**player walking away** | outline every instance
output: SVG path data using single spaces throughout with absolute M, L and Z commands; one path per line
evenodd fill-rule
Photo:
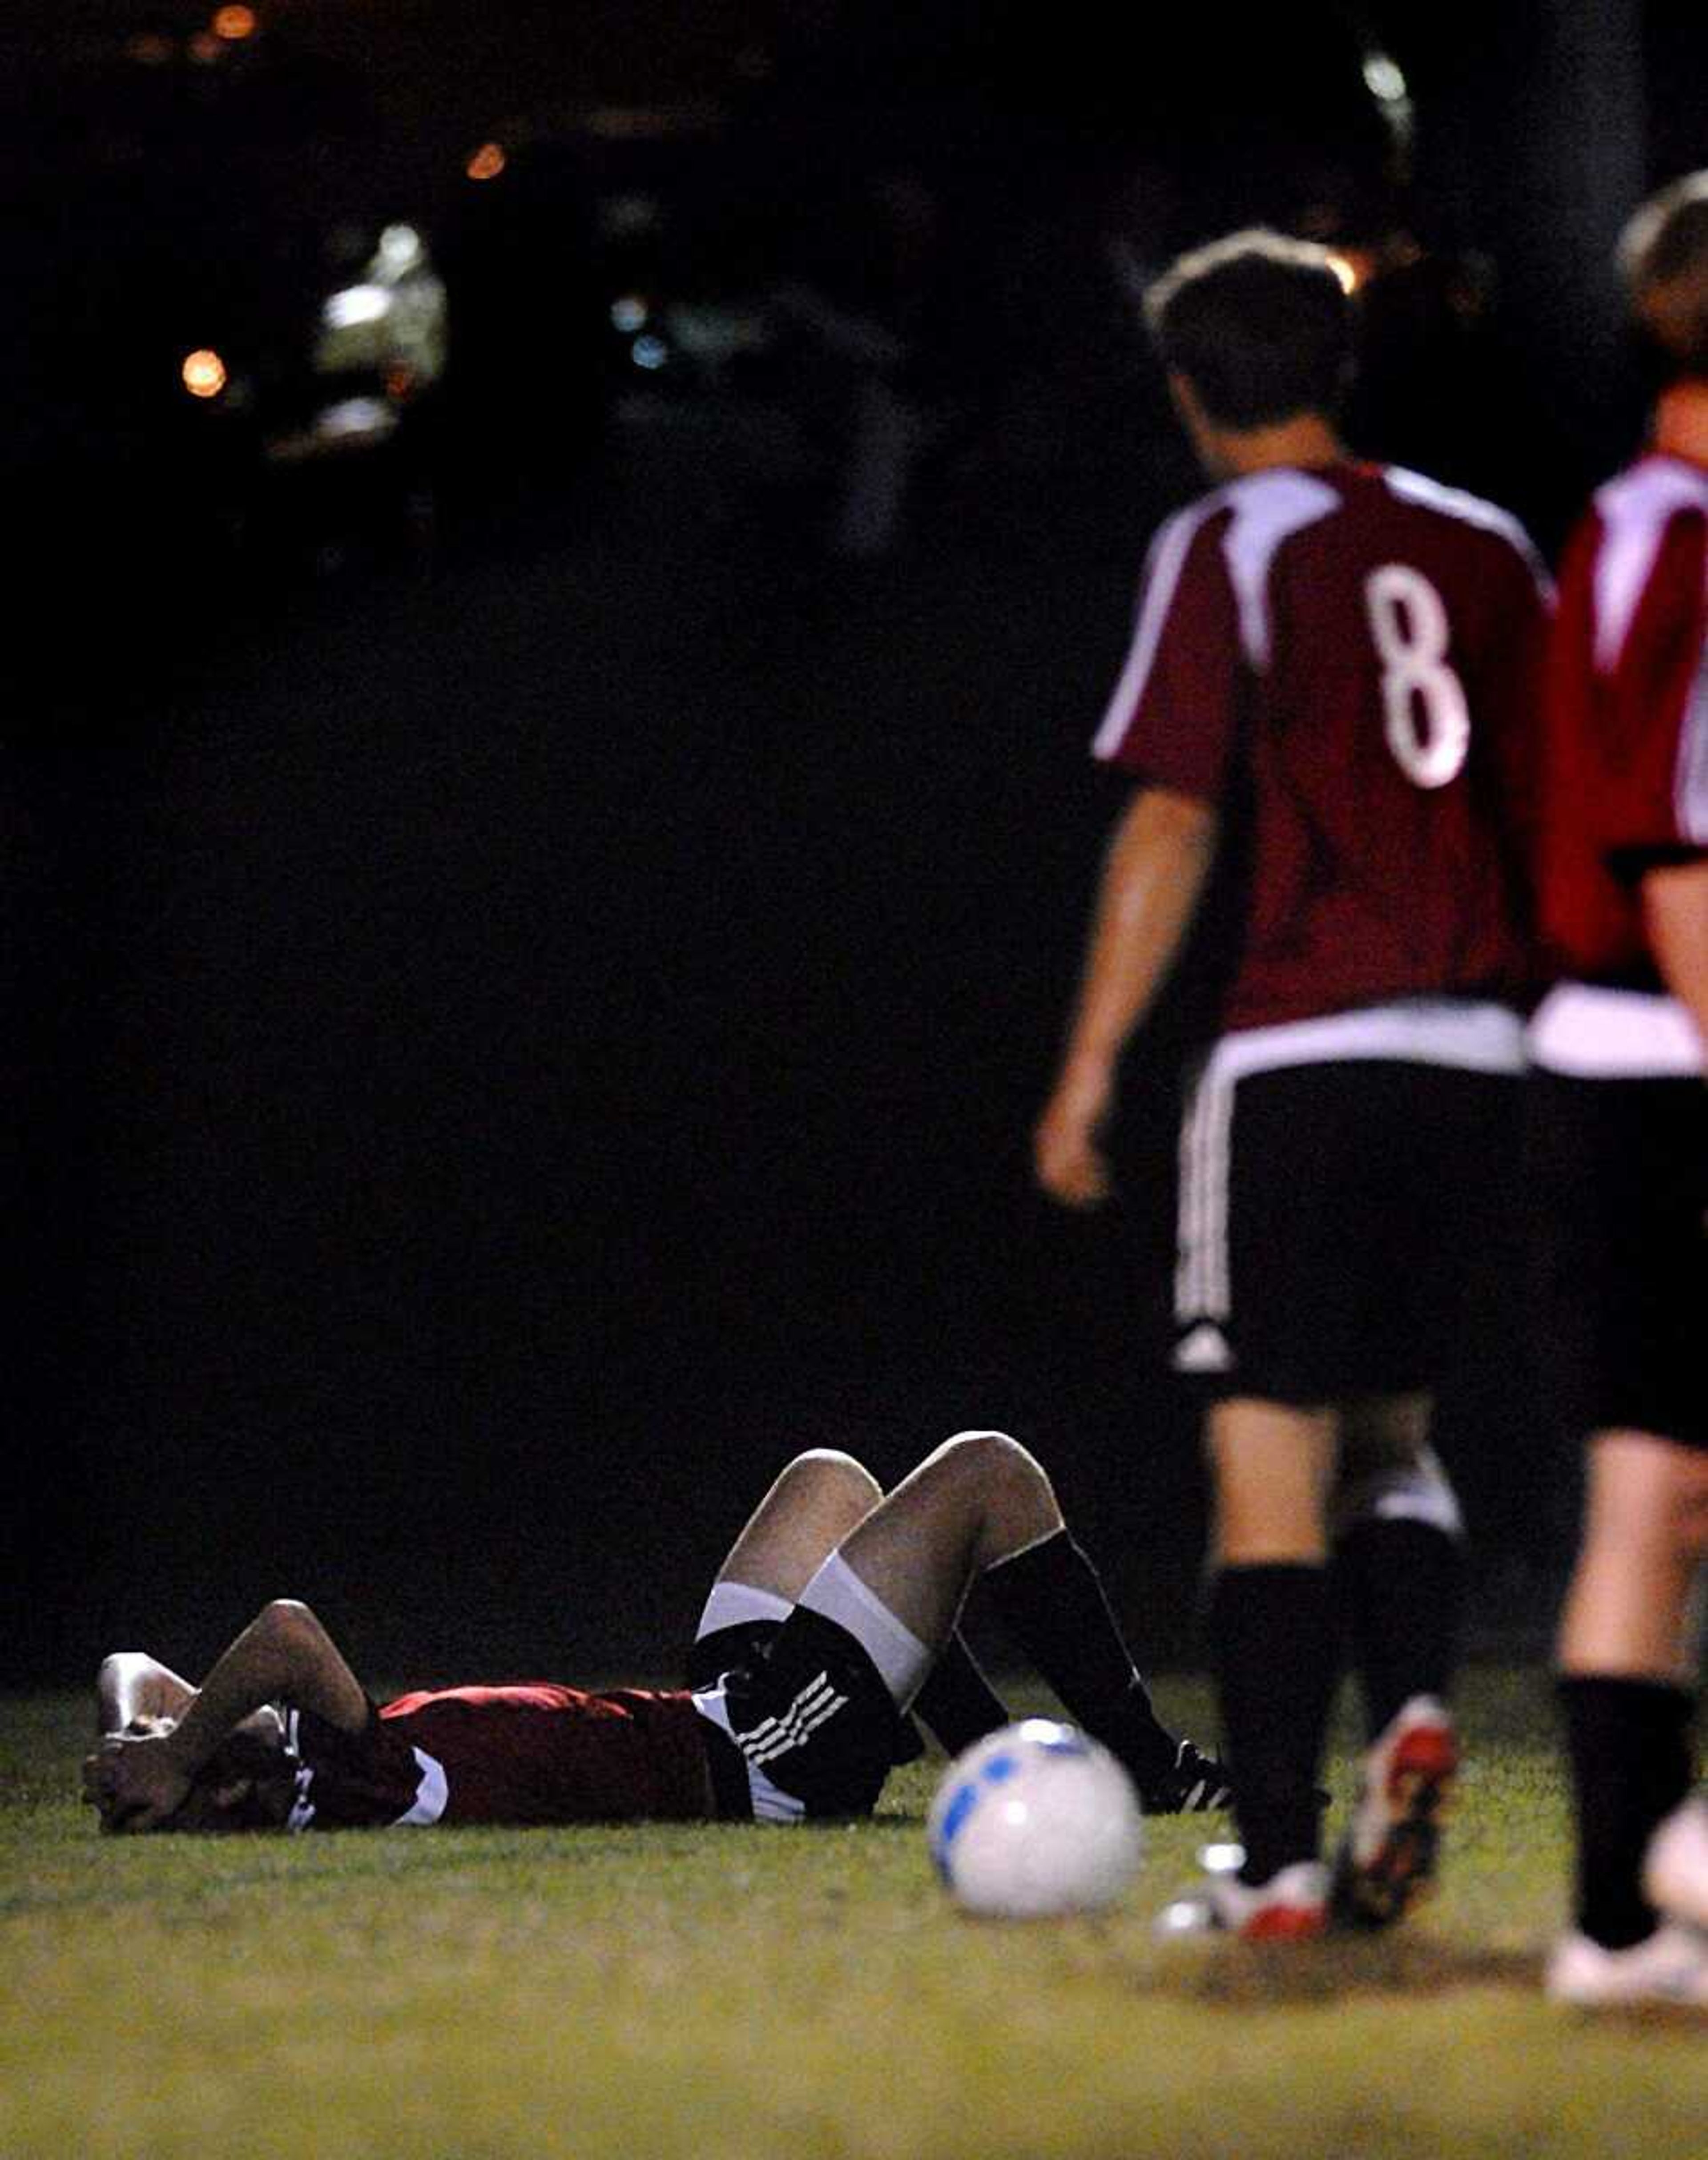
M 84 1764 L 84 1792 L 112 1830 L 288 1828 L 722 1818 L 786 1822 L 862 1815 L 873 1808 L 892 1763 L 918 1752 L 902 1721 L 911 1707 L 953 1753 L 1009 1719 L 956 1633 L 965 1592 L 978 1580 L 1071 1716 L 1119 1756 L 1153 1814 L 1208 1809 L 1228 1799 L 1219 1767 L 1161 1726 L 1114 1620 L 1092 1564 L 1066 1529 L 1046 1474 L 1021 1445 L 999 1432 L 965 1432 L 944 1443 L 888 1496 L 850 1456 L 815 1450 L 786 1467 L 740 1535 L 709 1593 L 693 1652 L 693 1690 L 584 1691 L 552 1682 L 417 1691 L 376 1706 L 312 1612 L 291 1600 L 270 1603 L 219 1659 L 199 1690 L 145 1654 L 109 1656 L 96 1683 L 102 1745 Z
M 1146 304 L 1178 410 L 1217 488 L 1163 524 L 1150 551 L 1134 642 L 1094 750 L 1141 783 L 1111 839 L 1088 956 L 1057 1080 L 1034 1138 L 1038 1178 L 1058 1201 L 1093 1206 L 1110 1190 L 1099 1135 L 1114 1100 L 1118 1059 L 1180 949 L 1212 875 L 1234 879 L 1240 939 L 1215 1041 L 1191 1087 L 1181 1140 L 1176 1366 L 1203 1387 L 1217 1505 L 1212 1628 L 1244 1864 L 1169 1920 L 1259 1937 L 1316 1934 L 1334 1917 L 1377 1926 L 1399 1916 L 1427 1884 L 1457 1747 L 1444 1701 L 1453 1667 L 1457 1514 L 1427 1442 L 1431 1397 L 1461 1325 L 1464 1275 L 1487 1236 L 1517 1104 L 1526 963 L 1522 838 L 1508 829 L 1509 776 L 1545 626 L 1545 580 L 1524 534 L 1503 512 L 1406 471 L 1349 462 L 1333 418 L 1348 375 L 1348 304 L 1322 251 L 1251 231 L 1182 258 Z M 1334 1560 L 1347 1590 L 1371 1737 L 1360 1799 L 1332 1877 L 1319 1859 L 1316 1776 L 1341 1661 Z M 1337 1478 L 1375 1468 L 1338 1524 L 1329 1512 Z
M 1689 1796 L 1700 1613 L 1693 1597 L 1708 1543 L 1708 1418 L 1700 1344 L 1708 1296 L 1708 171 L 1675 184 L 1637 214 L 1621 251 L 1634 312 L 1671 358 L 1675 376 L 1659 400 L 1649 451 L 1598 491 L 1566 552 L 1550 673 L 1541 880 L 1544 923 L 1568 976 L 1548 994 L 1532 1027 L 1542 1175 L 1550 1198 L 1541 1321 L 1551 1356 L 1561 1362 L 1573 1427 L 1589 1437 L 1586 1522 L 1560 1630 L 1558 1664 L 1576 1798 L 1579 1868 L 1575 1928 L 1557 1946 L 1547 1976 L 1555 1996 L 1585 2004 L 1664 1997 L 1708 2006 L 1708 1804 Z

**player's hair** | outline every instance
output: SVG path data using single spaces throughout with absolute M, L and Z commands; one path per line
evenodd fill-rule
M 1687 373 L 1708 376 L 1708 169 L 1677 179 L 1646 200 L 1625 226 L 1617 257 L 1634 316 Z
M 1326 249 L 1264 229 L 1251 227 L 1183 255 L 1148 289 L 1144 303 L 1147 325 L 1164 366 L 1186 377 L 1211 420 L 1225 428 L 1246 428 L 1276 423 L 1307 411 L 1332 414 L 1346 392 L 1352 371 L 1352 322 L 1347 297 Z

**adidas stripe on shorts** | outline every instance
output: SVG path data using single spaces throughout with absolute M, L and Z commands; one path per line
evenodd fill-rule
M 689 1675 L 697 1706 L 726 1745 L 715 1747 L 713 1771 L 724 1811 L 777 1822 L 862 1815 L 872 1811 L 896 1754 L 898 1716 L 888 1689 L 866 1649 L 838 1622 L 797 1607 L 787 1623 L 763 1616 L 703 1635 L 693 1645 Z

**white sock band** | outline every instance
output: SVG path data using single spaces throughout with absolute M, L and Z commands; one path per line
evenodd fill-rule
M 1361 1470 L 1356 1467 L 1334 1493 L 1331 1505 L 1332 1528 L 1336 1537 L 1347 1535 L 1359 1522 L 1374 1520 L 1412 1520 L 1436 1529 L 1456 1539 L 1463 1536 L 1462 1519 L 1456 1495 L 1435 1451 L 1425 1446 L 1412 1458 Z
M 885 1684 L 898 1710 L 906 1710 L 921 1685 L 935 1655 L 901 1622 L 837 1553 L 831 1554 L 801 1593 L 800 1604 L 838 1623 L 864 1646 Z

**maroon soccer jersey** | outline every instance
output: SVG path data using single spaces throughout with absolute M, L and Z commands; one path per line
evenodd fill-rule
M 350 1735 L 307 1713 L 291 1713 L 287 1728 L 299 1763 L 292 1829 L 444 1823 L 560 1824 L 586 1820 L 702 1819 L 714 1814 L 707 1752 L 707 1726 L 687 1692 L 623 1690 L 593 1694 L 550 1682 L 408 1693 L 373 1711 L 362 1733 Z
M 1563 969 L 1583 979 L 1651 989 L 1660 986 L 1646 942 L 1636 875 L 1647 863 L 1695 854 L 1708 844 L 1708 470 L 1675 457 L 1648 457 L 1601 488 L 1567 549 L 1547 679 L 1548 786 L 1540 842 L 1543 926 Z
M 1399 470 L 1342 465 L 1324 470 L 1278 469 L 1244 477 L 1204 497 L 1165 523 L 1152 546 L 1131 652 L 1095 743 L 1095 754 L 1143 779 L 1216 804 L 1248 850 L 1243 946 L 1223 1016 L 1225 1027 L 1249 1028 L 1411 995 L 1513 994 L 1530 974 L 1520 807 L 1546 619 L 1545 577 L 1521 527 L 1495 507 Z

